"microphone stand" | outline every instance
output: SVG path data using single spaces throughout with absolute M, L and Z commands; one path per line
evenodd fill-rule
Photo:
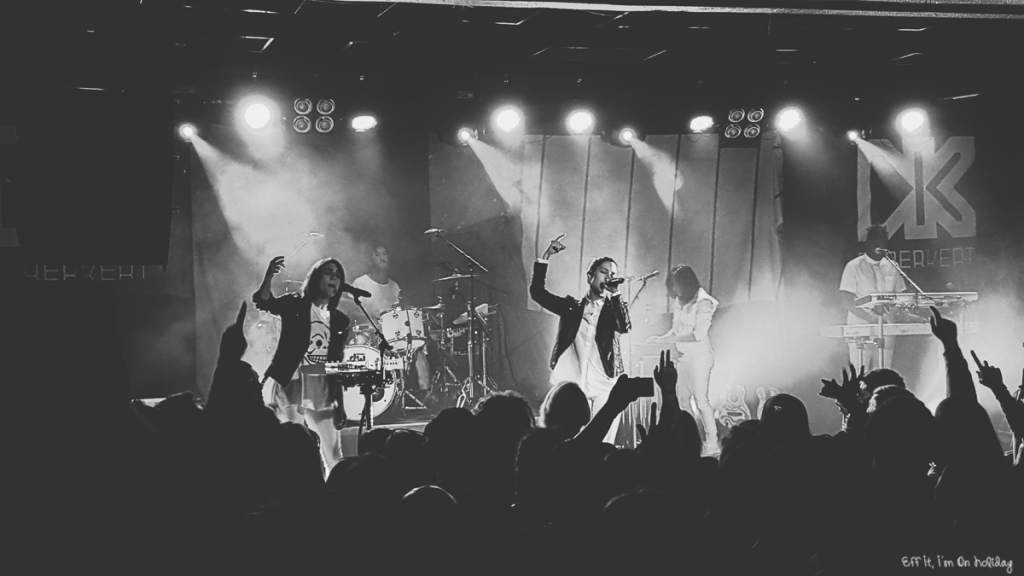
M 435 235 L 442 240 L 465 258 L 468 263 L 470 279 L 470 296 L 467 305 L 467 313 L 469 321 L 468 332 L 468 354 L 469 376 L 468 391 L 464 391 L 461 396 L 466 398 L 466 403 L 474 398 L 475 374 L 475 354 L 476 350 L 475 341 L 474 276 L 474 267 L 486 273 L 490 271 L 466 252 L 449 240 L 440 232 Z M 486 372 L 484 378 L 484 389 L 486 389 Z
M 366 311 L 360 300 L 360 297 L 353 295 L 353 299 L 369 322 L 373 328 L 378 338 L 379 343 L 378 348 L 380 355 L 378 380 L 360 384 L 360 392 L 364 397 L 364 405 L 359 424 L 358 436 L 360 439 L 363 432 L 364 423 L 367 430 L 373 429 L 373 420 L 371 408 L 372 402 L 371 397 L 374 392 L 374 387 L 377 382 L 383 386 L 385 375 L 385 354 L 393 350 L 393 347 L 389 344 L 378 326 Z
M 650 278 L 644 278 L 641 285 L 633 296 L 630 302 L 628 307 L 632 310 L 633 305 L 637 302 L 641 293 L 646 286 Z

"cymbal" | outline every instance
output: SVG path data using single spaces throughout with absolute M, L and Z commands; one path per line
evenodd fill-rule
M 430 306 L 422 307 L 419 309 L 423 310 L 434 311 L 444 310 L 450 308 L 450 306 L 442 303 L 440 303 Z
M 439 282 L 457 280 L 473 278 L 477 275 L 469 274 L 470 275 L 464 274 L 452 274 L 454 275 L 433 280 L 433 282 Z

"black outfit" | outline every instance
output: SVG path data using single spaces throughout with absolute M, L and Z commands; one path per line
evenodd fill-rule
M 559 297 L 547 291 L 545 287 L 545 282 L 548 265 L 543 262 L 535 262 L 530 291 L 531 298 L 545 309 L 559 316 L 559 323 L 557 336 L 550 360 L 550 368 L 554 368 L 559 358 L 574 342 L 582 319 L 586 304 L 586 297 L 578 301 L 570 296 Z M 615 294 L 607 300 L 601 310 L 596 327 L 595 338 L 604 370 L 610 379 L 623 372 L 618 337 L 618 333 L 627 333 L 631 328 L 628 306 L 622 299 L 620 294 Z
M 276 299 L 273 295 L 268 299 L 264 300 L 258 291 L 253 295 L 253 301 L 257 308 L 281 317 L 281 332 L 277 348 L 266 374 L 283 386 L 288 386 L 308 349 L 310 341 L 310 317 L 312 300 L 295 293 L 288 293 Z M 330 334 L 327 357 L 327 361 L 343 361 L 344 345 L 350 334 L 350 319 L 343 313 L 333 307 L 330 311 Z

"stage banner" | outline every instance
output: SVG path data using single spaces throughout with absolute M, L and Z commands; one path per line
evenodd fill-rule
M 976 209 L 969 198 L 978 194 L 976 190 L 965 191 L 961 181 L 975 162 L 975 138 L 971 136 L 953 136 L 941 142 L 931 137 L 905 137 L 895 142 L 885 139 L 864 141 L 857 149 L 857 239 L 863 243 L 868 226 L 884 224 L 890 237 L 889 256 L 925 290 L 944 291 L 964 289 L 977 271 L 976 244 L 978 225 Z

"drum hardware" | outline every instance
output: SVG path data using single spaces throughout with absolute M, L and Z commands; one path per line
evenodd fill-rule
M 375 385 L 383 385 L 385 378 L 385 361 L 380 361 L 378 371 L 379 379 L 374 382 L 360 384 L 359 389 L 360 393 L 364 398 L 363 407 L 360 418 L 358 434 L 360 438 L 365 424 L 367 431 L 373 428 L 373 416 L 371 408 Z M 353 296 L 353 299 L 363 313 L 366 318 L 373 327 L 379 340 L 378 345 L 378 350 L 381 358 L 385 358 L 387 353 L 393 351 L 393 348 L 384 335 L 367 312 L 361 302 L 359 296 Z
M 448 277 L 435 280 L 437 282 L 466 279 L 470 280 L 470 296 L 466 304 L 466 312 L 468 319 L 469 334 L 468 357 L 469 373 L 468 386 L 464 386 L 465 392 L 468 396 L 467 401 L 475 397 L 473 384 L 476 380 L 475 367 L 475 325 L 474 300 L 475 270 L 479 270 L 485 273 L 489 273 L 488 269 L 459 247 L 445 237 L 443 230 L 435 229 L 430 231 L 434 237 L 441 239 L 450 247 L 463 256 L 468 266 L 468 274 L 455 273 Z M 486 371 L 486 354 L 484 354 L 483 367 L 483 381 L 486 385 L 487 378 Z
M 427 406 L 409 392 L 406 386 L 404 386 L 404 378 L 403 380 L 401 399 L 401 406 L 403 410 L 426 410 Z M 413 341 L 412 334 L 410 331 L 406 336 L 407 344 L 404 355 L 404 370 L 403 374 L 408 374 L 413 358 L 419 347 L 413 347 Z M 414 402 L 415 406 L 409 406 L 406 401 L 410 399 Z

